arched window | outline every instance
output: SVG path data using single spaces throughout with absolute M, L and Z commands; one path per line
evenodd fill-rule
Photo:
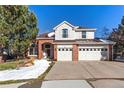
M 68 29 L 62 29 L 62 37 L 64 38 L 68 38 Z

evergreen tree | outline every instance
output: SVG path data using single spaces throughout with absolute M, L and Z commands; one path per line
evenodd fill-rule
M 24 55 L 32 41 L 35 40 L 36 36 L 38 32 L 37 23 L 37 19 L 34 14 L 33 12 L 29 11 L 28 6 L 18 6 L 14 5 L 14 6 L 7 5 L 5 6 L 0 6 L 0 44 L 2 47 L 3 48 L 7 49 L 9 54 L 13 54 L 19 56 L 23 56 L 24 58 Z

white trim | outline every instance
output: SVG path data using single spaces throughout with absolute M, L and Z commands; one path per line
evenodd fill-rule
M 53 28 L 53 30 L 55 30 L 60 26 L 65 23 L 72 27 L 76 27 L 74 26 L 68 22 L 67 21 L 63 21 L 63 22 Z
M 75 29 L 75 31 L 96 31 L 98 29 L 95 28 L 93 29 Z

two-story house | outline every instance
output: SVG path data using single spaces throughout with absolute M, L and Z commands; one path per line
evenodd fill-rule
M 35 46 L 31 47 L 30 47 L 29 51 L 28 56 L 33 56 L 38 58 L 39 59 L 43 58 L 43 52 L 47 53 L 47 55 L 48 57 L 53 59 L 57 61 L 74 61 L 74 62 L 86 60 L 112 60 L 113 52 L 113 46 L 114 42 L 106 40 L 99 39 L 95 39 L 95 33 L 96 29 L 92 28 L 88 28 L 77 26 L 75 26 L 71 24 L 66 21 L 65 21 L 61 23 L 60 24 L 53 28 L 53 31 L 49 33 L 45 33 L 37 36 Z

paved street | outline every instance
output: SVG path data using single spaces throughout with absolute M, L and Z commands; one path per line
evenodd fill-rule
M 95 62 L 91 61 L 93 62 L 79 62 L 76 64 L 75 64 L 71 62 L 59 62 L 54 65 L 48 74 L 45 78 L 45 82 L 47 79 L 48 81 L 53 80 L 85 80 L 89 82 L 93 87 L 124 87 L 123 78 L 124 80 L 124 63 L 116 62 L 109 62 L 105 61 L 101 62 Z M 117 79 L 119 80 L 116 80 Z

